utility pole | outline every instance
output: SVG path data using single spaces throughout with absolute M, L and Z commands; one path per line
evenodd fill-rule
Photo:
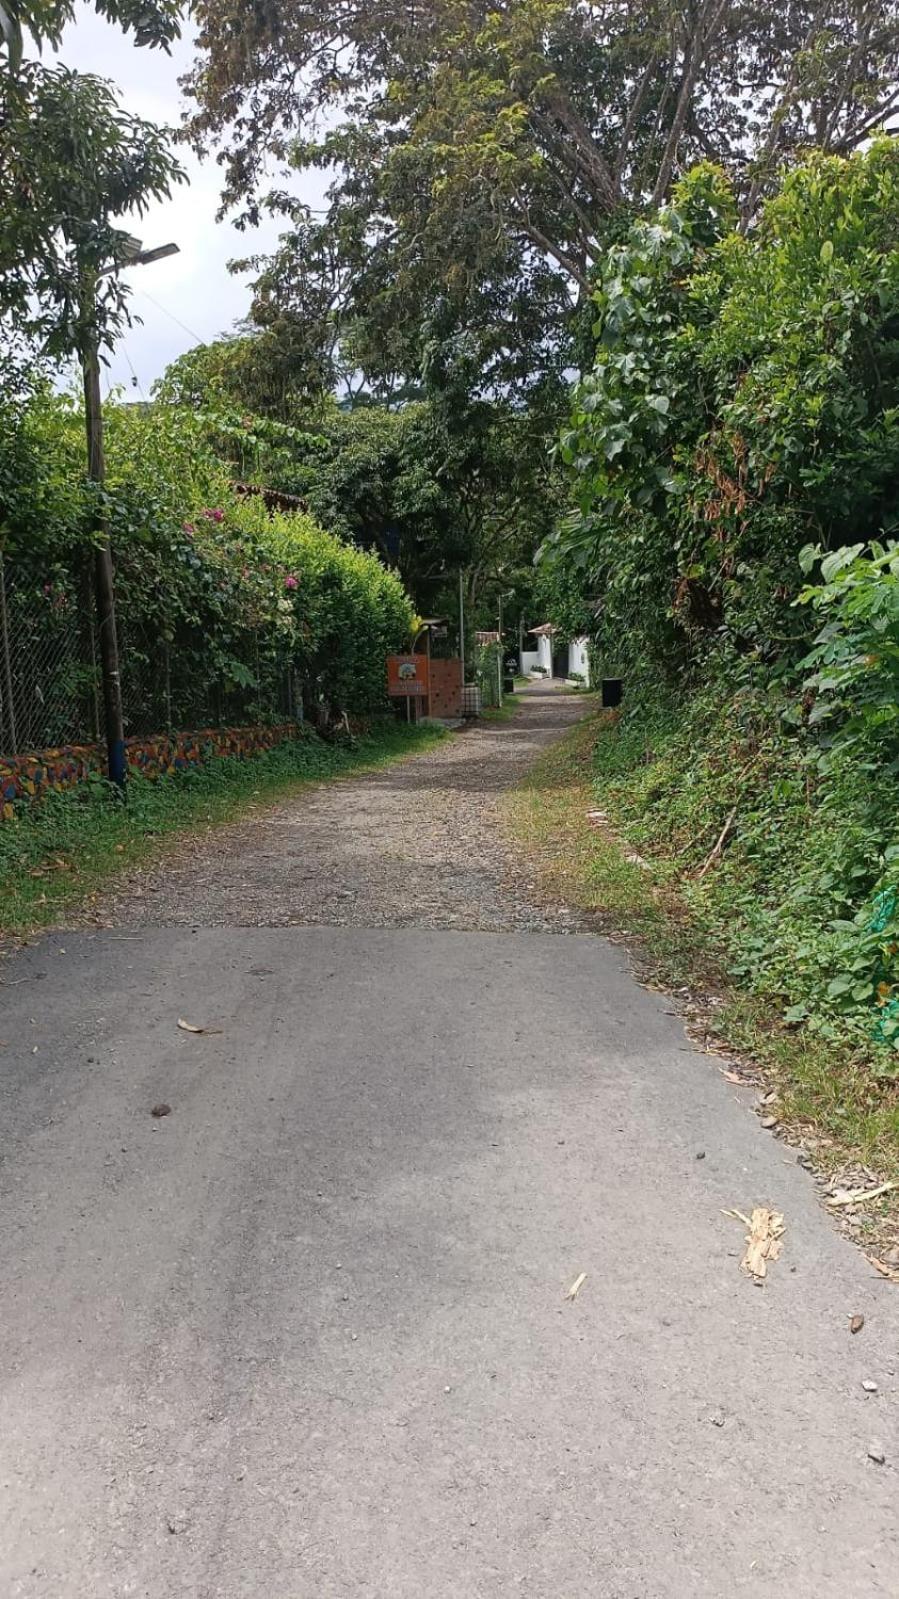
M 107 752 L 107 774 L 110 781 L 123 791 L 126 775 L 124 732 L 120 668 L 116 620 L 114 567 L 107 523 L 102 506 L 102 492 L 105 481 L 105 462 L 96 307 L 96 280 L 84 284 L 82 296 L 82 317 L 85 330 L 82 348 L 82 367 L 89 481 L 95 486 L 96 498 L 91 531 L 95 539 L 94 580 Z M 131 239 L 123 265 L 147 264 L 178 252 L 178 245 L 171 244 L 144 251 L 139 240 Z M 103 269 L 101 275 L 119 269 L 116 265 Z
M 95 331 L 91 327 L 82 357 L 88 465 L 88 476 L 96 491 L 92 530 L 95 538 L 94 577 L 107 752 L 107 769 L 109 780 L 121 789 L 125 782 L 125 747 L 115 606 L 114 569 L 107 525 L 101 502 L 102 487 L 105 481 L 105 464 L 99 358 Z
M 462 704 L 464 709 L 464 705 L 466 682 L 465 637 L 464 608 L 464 575 L 461 569 L 459 575 L 459 623 L 460 645 L 461 677 Z
M 503 701 L 503 594 L 500 592 L 498 604 L 498 631 L 499 635 L 497 664 L 498 670 L 498 706 L 502 709 Z

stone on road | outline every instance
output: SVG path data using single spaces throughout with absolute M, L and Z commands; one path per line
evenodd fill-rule
M 319 925 L 215 926 L 228 898 L 212 842 L 198 861 L 210 925 L 133 925 L 47 937 L 3 968 L 0 1123 L 0 1593 L 21 1599 L 501 1599 L 721 1599 L 732 1592 L 770 1599 L 883 1599 L 896 1593 L 896 1298 L 818 1208 L 811 1179 L 759 1125 L 745 1094 L 690 1048 L 662 998 L 636 986 L 622 953 L 594 935 L 553 936 L 555 911 L 531 905 L 533 931 L 323 924 L 324 888 L 309 902 Z M 784 1212 L 784 1249 L 761 1290 L 739 1271 L 744 1229 L 722 1211 L 760 1205 Z M 429 810 L 427 772 L 442 769 L 431 755 L 376 777 L 399 807 L 408 781 L 408 848 L 419 871 L 414 817 Z M 356 781 L 278 808 L 298 849 L 306 808 L 326 830 L 329 795 L 342 818 Z M 483 850 L 483 905 L 492 920 L 503 900 L 499 835 Z M 559 705 L 544 694 L 526 707 L 510 750 Z M 484 728 L 452 746 L 474 762 L 479 738 L 493 740 L 496 788 L 502 733 Z M 519 927 L 522 882 L 507 878 L 509 924 Z M 242 824 L 241 872 L 252 873 L 252 827 Z M 218 1031 L 184 1033 L 177 1018 Z

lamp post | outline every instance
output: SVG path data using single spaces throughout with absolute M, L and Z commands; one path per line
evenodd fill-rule
M 98 489 L 94 510 L 92 530 L 95 536 L 94 579 L 107 751 L 107 771 L 110 782 L 123 789 L 126 773 L 121 684 L 116 621 L 114 569 L 108 530 L 100 492 L 105 481 L 105 464 L 99 354 L 94 309 L 96 284 L 92 281 L 84 290 L 88 333 L 81 352 L 87 448 L 88 478 Z M 145 251 L 137 239 L 129 239 L 124 265 L 147 264 L 177 253 L 179 247 L 172 243 Z M 102 275 L 117 270 L 117 265 L 103 269 Z

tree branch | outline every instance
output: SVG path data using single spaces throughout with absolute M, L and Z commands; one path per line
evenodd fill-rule
M 520 224 L 526 237 L 542 251 L 549 256 L 571 276 L 587 294 L 592 293 L 593 287 L 589 279 L 576 262 L 555 244 L 531 222 L 527 213 L 523 212 L 520 217 Z
M 657 209 L 662 203 L 668 189 L 677 156 L 678 148 L 691 109 L 695 85 L 707 48 L 731 0 L 703 0 L 693 35 L 692 45 L 686 62 L 674 117 L 663 154 L 651 201 L 652 208 Z

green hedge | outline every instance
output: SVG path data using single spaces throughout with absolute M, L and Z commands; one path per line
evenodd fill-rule
M 238 494 L 196 417 L 169 406 L 138 407 L 113 402 L 106 406 L 108 479 L 102 501 L 115 555 L 123 676 L 143 729 L 164 724 L 167 704 L 175 726 L 210 719 L 263 719 L 287 711 L 285 684 L 295 679 L 309 705 L 324 701 L 330 714 L 365 714 L 385 704 L 385 654 L 407 647 L 416 616 L 401 582 L 375 557 L 342 542 L 301 512 L 269 514 L 262 496 Z M 51 648 L 64 623 L 86 616 L 90 549 L 86 537 L 94 491 L 83 476 L 83 419 L 79 404 L 44 387 L 0 397 L 0 541 L 16 606 L 15 627 L 28 630 L 34 655 Z

